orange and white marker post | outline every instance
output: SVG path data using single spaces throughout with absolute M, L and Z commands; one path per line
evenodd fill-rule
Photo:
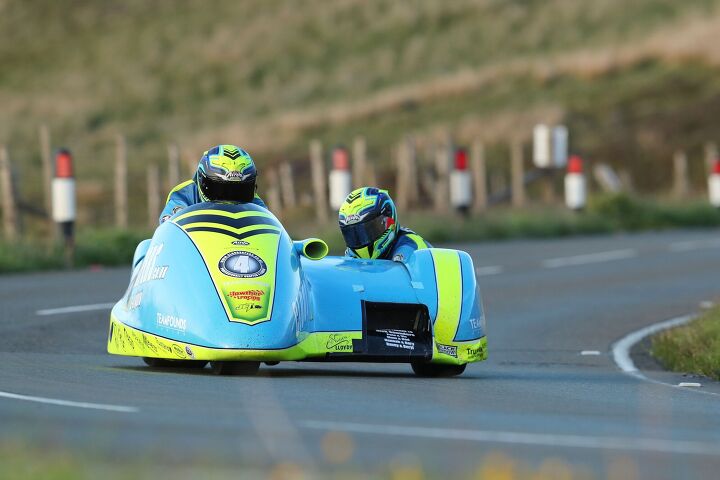
M 472 195 L 472 178 L 468 166 L 468 162 L 467 153 L 465 149 L 460 148 L 455 151 L 454 167 L 450 174 L 450 198 L 452 207 L 463 213 L 468 213 L 473 200 Z
M 74 225 L 76 217 L 76 191 L 75 180 L 73 170 L 73 160 L 70 151 L 66 149 L 61 149 L 56 153 L 55 160 L 55 174 L 52 180 L 52 215 L 53 219 L 59 226 L 65 242 L 65 254 L 66 266 L 72 266 L 74 251 Z
M 710 173 L 708 179 L 708 184 L 709 198 L 711 205 L 717 208 L 720 208 L 720 158 L 717 158 L 714 162 Z
M 565 202 L 567 207 L 573 210 L 581 210 L 585 207 L 587 199 L 587 192 L 586 179 L 583 170 L 583 163 L 581 157 L 574 155 L 569 158 L 566 176 L 564 180 L 565 186 Z
M 330 205 L 335 211 L 339 210 L 348 194 L 352 191 L 352 178 L 350 170 L 349 154 L 346 148 L 338 147 L 333 150 L 332 157 L 332 168 L 329 174 L 329 201 Z

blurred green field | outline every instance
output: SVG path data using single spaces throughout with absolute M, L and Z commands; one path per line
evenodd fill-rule
M 669 186 L 670 158 L 675 148 L 684 148 L 697 157 L 704 142 L 720 137 L 720 127 L 710 113 L 720 109 L 720 54 L 712 36 L 720 25 L 717 0 L 652 0 L 579 2 L 572 0 L 480 0 L 392 2 L 387 0 L 305 1 L 300 9 L 295 1 L 232 0 L 159 2 L 74 0 L 69 2 L 0 0 L 0 143 L 7 143 L 19 171 L 24 196 L 39 200 L 39 182 L 34 181 L 40 158 L 36 129 L 42 122 L 50 125 L 54 145 L 67 145 L 76 153 L 78 179 L 96 181 L 108 188 L 116 132 L 127 134 L 131 161 L 131 205 L 136 210 L 144 203 L 144 167 L 149 161 L 164 162 L 167 142 L 178 141 L 187 159 L 194 159 L 210 144 L 232 142 L 247 146 L 262 169 L 280 159 L 304 160 L 308 138 L 319 137 L 328 144 L 349 143 L 356 134 L 366 134 L 371 157 L 388 169 L 393 146 L 405 133 L 413 133 L 423 146 L 451 131 L 459 142 L 484 137 L 496 164 L 503 158 L 505 139 L 519 132 L 525 134 L 539 120 L 564 121 L 570 125 L 573 149 L 595 160 L 629 169 L 639 189 L 655 190 Z M 93 221 L 104 223 L 111 209 L 100 201 Z M 701 161 L 690 166 L 693 180 L 699 187 L 704 173 Z

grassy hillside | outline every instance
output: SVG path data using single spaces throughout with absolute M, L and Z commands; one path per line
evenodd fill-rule
M 407 131 L 428 143 L 450 128 L 462 142 L 480 134 L 492 145 L 539 120 L 565 120 L 571 123 L 574 148 L 594 158 L 624 164 L 645 172 L 636 178 L 640 186 L 655 187 L 664 181 L 664 168 L 673 148 L 684 147 L 696 153 L 704 141 L 720 135 L 719 123 L 708 113 L 720 109 L 719 50 L 713 38 L 720 27 L 719 2 L 710 0 L 603 0 L 475 0 L 394 2 L 389 0 L 322 0 L 106 1 L 0 0 L 0 142 L 9 144 L 14 161 L 21 165 L 24 193 L 31 196 L 38 191 L 31 167 L 38 165 L 37 129 L 40 122 L 50 125 L 54 142 L 75 150 L 81 179 L 106 180 L 112 164 L 113 135 L 120 131 L 127 134 L 132 158 L 134 203 L 142 202 L 144 184 L 140 167 L 148 161 L 163 161 L 167 141 L 178 141 L 191 159 L 212 143 L 233 142 L 245 145 L 264 165 L 284 156 L 303 158 L 309 136 L 317 136 L 330 143 L 348 143 L 357 133 L 366 133 L 373 157 L 386 162 L 392 145 Z M 108 209 L 99 204 L 97 218 L 107 217 Z

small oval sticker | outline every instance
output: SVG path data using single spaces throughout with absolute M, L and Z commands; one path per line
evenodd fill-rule
M 222 257 L 219 263 L 219 268 L 222 273 L 229 276 L 241 278 L 252 278 L 260 276 L 267 272 L 267 267 L 263 260 L 258 256 L 252 253 L 244 251 L 235 251 L 227 254 Z

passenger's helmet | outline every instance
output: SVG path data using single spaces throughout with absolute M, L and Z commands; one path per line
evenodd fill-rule
M 347 247 L 359 258 L 374 259 L 381 257 L 391 248 L 397 236 L 398 228 L 396 208 L 393 201 L 386 190 L 370 187 L 363 187 L 355 190 L 348 195 L 339 211 L 339 225 Z
M 257 171 L 253 160 L 245 150 L 233 145 L 218 145 L 205 152 L 200 160 L 197 171 L 196 180 L 200 196 L 203 201 L 222 201 L 248 203 L 255 198 Z

